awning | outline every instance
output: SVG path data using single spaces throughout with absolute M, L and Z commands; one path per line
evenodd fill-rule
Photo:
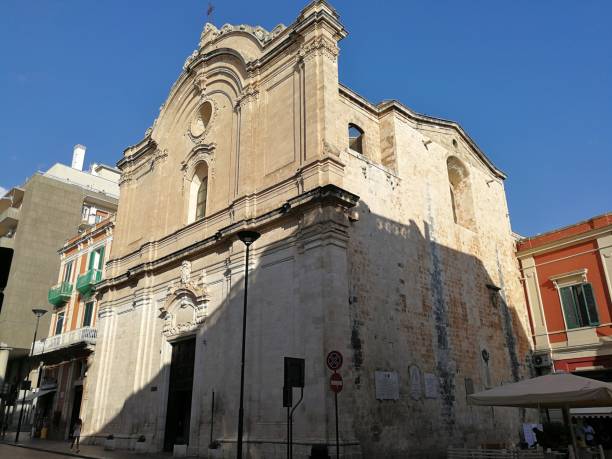
M 56 391 L 57 390 L 56 388 L 52 388 L 52 389 L 39 390 L 39 391 L 31 393 L 24 399 L 27 401 L 31 401 L 35 398 L 37 398 Z
M 499 406 L 533 408 L 562 408 L 566 426 L 570 427 L 570 408 L 581 408 L 608 407 L 612 406 L 612 384 L 574 375 L 569 373 L 554 373 L 502 386 L 467 396 L 470 404 L 485 406 Z M 575 430 L 570 428 L 573 448 L 577 452 L 577 442 Z
M 612 407 L 594 407 L 590 408 L 579 408 L 571 409 L 570 412 L 571 415 L 577 417 L 612 417 Z
M 612 406 L 612 384 L 607 383 L 566 373 L 556 373 L 525 380 L 477 393 L 468 396 L 469 402 L 474 405 L 519 407 L 530 408 L 575 408 L 608 407 Z

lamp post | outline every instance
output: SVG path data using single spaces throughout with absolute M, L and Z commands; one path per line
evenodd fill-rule
M 24 391 L 22 399 L 21 407 L 15 440 L 15 443 L 17 443 L 19 439 L 21 426 L 23 417 L 24 408 L 27 389 L 27 386 L 29 382 L 29 362 L 27 362 L 26 373 L 26 378 L 24 386 Z M 47 310 L 43 309 L 32 309 L 32 311 L 36 317 L 36 325 L 30 353 L 28 359 L 32 356 L 33 352 L 34 345 L 36 340 L 40 317 L 47 313 Z
M 243 317 L 242 338 L 241 363 L 240 394 L 238 424 L 237 453 L 237 458 L 242 459 L 242 446 L 243 426 L 244 412 L 243 408 L 244 396 L 244 378 L 245 356 L 246 319 L 247 315 L 248 282 L 249 262 L 249 247 L 260 237 L 260 233 L 253 231 L 242 231 L 238 233 L 239 239 L 245 244 L 246 248 L 245 276 L 244 291 Z

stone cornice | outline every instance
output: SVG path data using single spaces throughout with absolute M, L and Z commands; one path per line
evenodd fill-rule
M 517 259 L 523 259 L 564 248 L 576 244 L 596 239 L 607 234 L 612 234 L 612 226 L 602 228 L 598 228 L 585 232 L 577 234 L 558 240 L 553 241 L 533 248 L 524 249 L 516 252 Z M 600 250 L 605 247 L 599 247 L 593 250 Z
M 599 230 L 608 231 L 612 232 L 612 213 L 608 212 L 585 220 L 558 228 L 529 237 L 521 237 L 517 243 L 518 252 L 523 252 L 532 249 L 537 249 L 541 247 L 554 246 L 554 244 L 563 242 Z
M 354 207 L 359 200 L 358 196 L 334 185 L 325 185 L 310 190 L 288 200 L 281 206 L 257 216 L 238 221 L 221 229 L 211 236 L 188 246 L 151 261 L 145 262 L 129 268 L 126 272 L 114 277 L 107 278 L 95 286 L 95 294 L 100 294 L 112 287 L 116 287 L 152 271 L 177 263 L 186 258 L 192 257 L 202 252 L 213 248 L 225 243 L 240 231 L 247 228 L 254 229 L 270 224 L 285 217 L 287 213 L 314 205 L 331 205 L 346 209 Z M 129 254 L 121 258 L 110 261 L 115 264 L 133 255 Z
M 104 232 L 110 231 L 111 233 L 115 225 L 115 217 L 113 216 L 108 218 L 102 222 L 103 224 L 95 227 L 85 232 L 78 237 L 66 243 L 59 251 L 59 253 L 63 253 L 75 248 L 80 244 L 86 242 L 88 239 L 93 238 Z
M 349 34 L 339 20 L 339 16 L 335 10 L 324 0 L 314 0 L 303 9 L 295 22 L 289 27 L 299 33 L 303 32 L 309 27 L 316 23 L 319 25 L 322 24 L 326 26 L 332 31 L 333 31 L 337 40 L 344 38 Z
M 136 144 L 128 147 L 124 151 L 124 157 L 117 162 L 117 167 L 121 170 L 127 165 L 136 161 L 146 152 L 157 147 L 156 143 L 150 136 L 146 136 Z

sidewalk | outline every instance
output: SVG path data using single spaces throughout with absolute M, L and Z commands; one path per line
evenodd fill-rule
M 17 444 L 9 440 L 9 434 L 4 441 L 0 440 L 0 444 L 9 445 L 18 448 L 24 448 L 80 458 L 93 459 L 135 459 L 140 458 L 163 459 L 168 459 L 173 456 L 169 453 L 152 453 L 138 454 L 133 451 L 124 450 L 104 451 L 103 446 L 95 445 L 81 445 L 79 454 L 75 454 L 74 450 L 70 450 L 70 442 L 66 441 L 61 441 L 34 439 L 29 439 L 27 433 L 24 439 Z

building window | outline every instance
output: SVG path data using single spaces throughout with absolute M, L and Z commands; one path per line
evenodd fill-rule
M 350 123 L 348 127 L 349 149 L 359 154 L 363 154 L 363 144 L 364 132 L 361 128 L 354 124 Z
M 208 176 L 204 176 L 199 186 L 197 194 L 196 211 L 196 221 L 202 218 L 205 216 L 206 208 L 207 188 Z
M 102 270 L 104 262 L 104 247 L 101 247 L 90 253 L 88 269 Z
M 191 223 L 205 217 L 207 209 L 208 183 L 208 168 L 207 163 L 203 162 L 198 165 L 191 181 L 188 218 L 188 223 Z
M 72 269 L 73 265 L 73 261 L 68 261 L 70 262 L 65 263 L 64 274 L 61 282 L 65 282 L 69 283 L 71 280 Z
M 87 302 L 85 305 L 84 315 L 83 320 L 83 327 L 87 327 L 92 325 L 93 313 L 93 309 L 94 303 L 92 302 Z
M 451 205 L 454 222 L 467 228 L 474 229 L 475 225 L 474 211 L 469 176 L 467 169 L 464 165 L 458 158 L 452 156 L 447 159 L 447 168 L 450 196 Z
M 599 319 L 592 286 L 589 282 L 565 287 L 559 289 L 567 329 L 572 329 L 582 327 L 595 326 L 599 324 Z
M 64 319 L 65 313 L 61 312 L 57 314 L 57 317 L 55 329 L 55 335 L 58 335 L 62 333 L 62 331 L 64 323 Z

